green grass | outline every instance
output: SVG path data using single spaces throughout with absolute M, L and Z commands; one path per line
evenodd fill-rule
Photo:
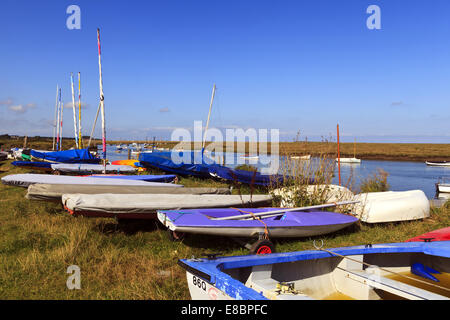
M 227 238 L 195 235 L 187 236 L 182 242 L 173 242 L 168 239 L 166 232 L 156 221 L 119 225 L 112 219 L 72 217 L 67 214 L 58 203 L 52 203 L 29 201 L 24 198 L 27 189 L 7 186 L 0 184 L 0 299 L 190 299 L 184 270 L 177 265 L 177 260 L 183 258 L 198 257 L 205 253 L 219 252 L 223 255 L 246 255 L 248 250 Z M 430 218 L 420 221 L 375 225 L 359 224 L 340 232 L 320 237 L 328 248 L 371 243 L 400 242 L 419 234 L 450 225 L 450 206 L 439 209 L 434 208 Z M 277 252 L 286 252 L 313 248 L 313 240 L 318 238 L 274 240 Z M 66 271 L 69 265 L 78 265 L 81 270 L 81 290 L 69 290 L 66 286 L 68 275 Z M 206 186 L 223 187 L 227 184 L 190 178 L 181 178 L 180 182 L 187 186 Z M 27 171 L 11 166 L 8 160 L 0 165 L 0 176 Z M 241 189 L 242 193 L 249 193 L 249 187 Z

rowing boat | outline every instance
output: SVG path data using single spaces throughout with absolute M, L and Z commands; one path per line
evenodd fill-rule
M 421 190 L 411 190 L 407 191 L 398 191 L 376 192 L 358 194 L 352 199 L 354 200 L 360 201 L 353 206 L 352 210 L 363 222 L 370 223 L 379 223 L 403 221 L 417 220 L 427 218 L 430 216 L 430 203 L 424 192 Z
M 256 255 L 221 257 L 210 255 L 206 258 L 180 259 L 178 264 L 186 270 L 187 282 L 192 300 L 223 300 L 227 299 L 246 300 L 335 300 L 348 299 L 365 300 L 396 299 L 423 300 L 450 300 L 450 241 L 428 243 L 418 242 L 367 245 L 329 249 L 315 245 L 316 250 Z

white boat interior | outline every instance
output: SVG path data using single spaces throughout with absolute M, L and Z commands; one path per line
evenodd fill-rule
M 346 300 L 350 299 L 363 300 L 401 299 L 416 300 L 448 300 L 450 296 L 450 259 L 421 253 L 388 253 L 357 255 L 343 257 L 337 256 L 326 258 L 289 262 L 223 270 L 227 274 L 270 299 L 283 300 L 328 300 Z M 419 262 L 443 273 L 435 275 L 440 281 L 436 282 L 415 275 L 410 272 L 412 263 Z

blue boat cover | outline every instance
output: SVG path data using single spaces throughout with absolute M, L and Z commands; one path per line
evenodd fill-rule
M 210 165 L 209 170 L 210 174 L 217 177 L 231 181 L 236 182 L 252 185 L 268 186 L 272 185 L 275 186 L 281 184 L 290 178 L 279 174 L 269 175 L 264 175 L 259 172 L 234 169 L 228 167 L 217 165 Z
M 26 167 L 31 168 L 29 167 L 36 168 L 46 168 L 51 169 L 51 164 L 54 164 L 50 162 L 46 162 L 28 161 L 13 161 L 11 164 L 15 166 L 22 167 Z
M 264 175 L 258 172 L 235 169 L 216 164 L 213 159 L 209 158 L 201 153 L 201 151 L 194 152 L 190 151 L 168 151 L 164 152 L 140 153 L 139 158 L 141 165 L 160 169 L 166 172 L 170 172 L 182 175 L 189 175 L 207 178 L 212 176 L 224 179 L 233 182 L 237 182 L 251 185 L 268 186 L 281 184 L 292 178 L 281 174 L 269 175 Z M 312 178 L 308 183 L 313 183 Z
M 88 148 L 83 149 L 75 149 L 62 151 L 48 152 L 40 152 L 33 150 L 30 151 L 30 155 L 35 158 L 45 161 L 64 163 L 100 163 L 100 159 L 96 158 L 90 153 Z
M 160 169 L 166 172 L 170 172 L 181 175 L 189 175 L 199 177 L 210 177 L 208 168 L 213 162 L 213 160 L 201 154 L 201 152 L 181 151 L 170 151 L 166 152 L 162 152 L 140 153 L 139 158 L 140 163 L 145 167 L 152 167 Z

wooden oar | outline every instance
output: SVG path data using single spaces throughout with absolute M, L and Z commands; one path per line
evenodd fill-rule
M 320 209 L 338 206 L 341 205 L 355 204 L 361 201 L 343 201 L 345 202 L 332 203 L 328 204 L 311 206 L 294 208 L 276 210 L 272 211 L 256 213 L 240 215 L 226 217 L 216 218 L 211 218 L 211 220 L 240 220 L 248 218 L 257 217 L 268 216 L 266 215 L 274 216 L 281 215 L 287 212 L 296 211 L 302 211 L 314 209 Z

